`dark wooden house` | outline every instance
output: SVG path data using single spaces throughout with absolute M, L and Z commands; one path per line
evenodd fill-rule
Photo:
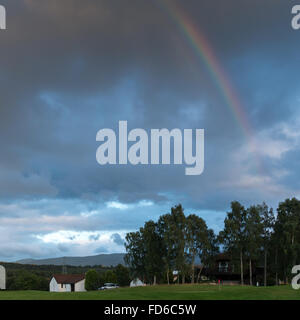
M 210 280 L 217 281 L 224 283 L 240 283 L 241 277 L 240 269 L 239 264 L 239 260 L 233 260 L 229 254 L 225 253 L 221 253 L 216 255 L 213 262 L 210 267 L 196 266 L 196 275 L 200 271 L 202 276 L 204 276 Z M 257 279 L 260 277 L 262 270 L 260 267 L 256 267 L 256 264 L 254 260 L 252 268 L 252 278 L 253 284 L 256 284 Z M 247 268 L 247 264 L 244 260 L 244 282 L 245 284 L 249 283 L 249 268 Z

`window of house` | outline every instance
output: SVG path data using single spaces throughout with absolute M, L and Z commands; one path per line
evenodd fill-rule
M 223 262 L 219 262 L 219 272 L 228 272 L 228 262 L 226 261 L 221 261 Z

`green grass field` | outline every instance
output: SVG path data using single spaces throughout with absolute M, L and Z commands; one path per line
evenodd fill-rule
M 114 300 L 172 300 L 177 300 L 181 299 L 186 300 L 300 300 L 300 292 L 291 288 L 291 286 L 258 287 L 240 286 L 224 286 L 220 287 L 211 285 L 159 285 L 154 286 L 131 288 L 122 288 L 104 291 L 95 291 L 79 293 L 53 293 L 41 291 L 4 291 L 0 292 L 0 300 Z

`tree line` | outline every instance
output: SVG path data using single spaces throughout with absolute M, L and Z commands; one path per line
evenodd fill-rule
M 171 283 L 170 278 L 174 270 L 179 272 L 182 283 L 187 281 L 192 283 L 200 281 L 202 269 L 212 270 L 215 266 L 216 255 L 221 252 L 227 252 L 240 274 L 240 283 L 244 284 L 246 270 L 250 286 L 253 284 L 253 266 L 261 265 L 263 269 L 263 276 L 261 280 L 264 284 L 278 284 L 279 280 L 287 282 L 291 279 L 291 268 L 300 262 L 300 200 L 293 198 L 279 203 L 276 214 L 264 203 L 246 208 L 237 201 L 231 202 L 231 209 L 225 214 L 224 227 L 218 234 L 208 227 L 204 219 L 194 214 L 185 215 L 181 204 L 172 207 L 170 213 L 160 216 L 157 222 L 151 220 L 146 222 L 137 232 L 131 232 L 126 235 L 125 246 L 126 250 L 125 261 L 130 270 L 131 277 L 138 277 L 151 284 L 162 283 Z M 197 274 L 195 274 L 195 260 L 201 261 Z
M 49 291 L 49 283 L 53 275 L 62 273 L 62 266 L 56 265 L 32 265 L 13 263 L 1 263 L 6 269 L 6 286 L 7 290 L 34 290 Z M 99 265 L 91 266 L 71 266 L 65 266 L 68 274 L 79 274 L 83 273 L 86 274 L 86 281 L 88 286 L 88 290 L 97 289 L 107 282 L 112 282 L 117 283 L 121 286 L 129 286 L 130 281 L 128 268 L 122 265 L 112 266 L 108 267 Z M 91 273 L 93 278 L 96 281 L 89 281 Z
M 89 291 L 98 289 L 106 283 L 115 283 L 119 285 L 120 286 L 129 286 L 130 282 L 129 272 L 128 268 L 122 265 L 123 264 L 118 264 L 116 267 L 103 273 L 99 272 L 95 269 L 91 269 L 86 273 L 85 282 L 85 288 Z

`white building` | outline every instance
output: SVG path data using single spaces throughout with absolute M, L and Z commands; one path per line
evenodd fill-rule
M 85 275 L 83 274 L 58 274 L 53 276 L 50 282 L 49 288 L 50 292 L 82 292 L 86 291 L 85 286 Z
M 145 284 L 139 279 L 137 278 L 133 280 L 130 282 L 130 287 L 132 287 L 145 286 Z
M 0 290 L 5 290 L 6 288 L 6 271 L 4 267 L 0 265 Z

